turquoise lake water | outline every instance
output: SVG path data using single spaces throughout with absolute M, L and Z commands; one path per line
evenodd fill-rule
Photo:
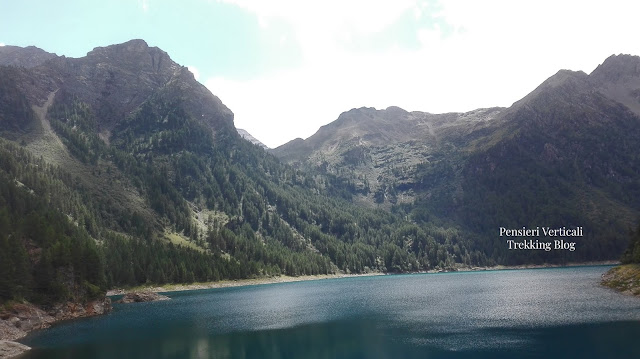
M 640 358 L 640 299 L 621 295 L 599 285 L 600 275 L 611 267 L 589 267 L 402 275 L 335 279 L 168 293 L 172 300 L 151 303 L 117 304 L 109 315 L 63 323 L 50 329 L 34 333 L 20 341 L 35 348 L 22 358 L 285 358 Z

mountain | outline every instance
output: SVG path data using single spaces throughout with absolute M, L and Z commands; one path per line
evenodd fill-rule
M 250 133 L 243 129 L 237 129 L 238 134 L 243 138 L 248 141 L 264 149 L 268 149 L 268 147 L 261 142 L 250 134 Z
M 29 54 L 33 49 L 14 49 L 12 64 L 0 68 L 0 302 L 23 299 L 47 306 L 66 301 L 83 302 L 103 296 L 107 287 L 215 280 L 280 275 L 417 271 L 497 264 L 558 263 L 617 258 L 628 241 L 625 231 L 639 214 L 639 118 L 635 108 L 638 57 L 612 56 L 590 75 L 562 70 L 510 108 L 491 108 L 462 113 L 436 114 L 409 112 L 393 106 L 384 110 L 365 108 L 350 110 L 306 140 L 299 139 L 272 151 L 289 164 L 244 139 L 234 125 L 232 111 L 165 52 L 139 39 L 95 49 L 82 58 L 51 57 L 35 62 Z M 526 226 L 583 227 L 585 232 L 575 251 L 509 251 L 497 233 L 500 226 L 510 228 Z
M 458 143 L 471 133 L 478 134 L 504 110 L 500 108 L 481 109 L 466 113 L 433 114 L 415 111 L 409 112 L 397 107 L 390 107 L 384 110 L 369 108 L 353 109 L 341 114 L 337 120 L 321 128 L 317 133 L 305 140 L 297 139 L 272 150 L 272 153 L 288 163 L 305 170 L 338 177 L 351 189 L 359 203 L 370 205 L 377 204 L 386 205 L 413 201 L 414 195 L 410 188 L 415 185 L 413 174 L 418 165 L 429 161 L 444 146 L 450 143 Z M 401 189 L 399 197 L 396 189 Z
M 434 224 L 420 225 L 384 211 L 361 208 L 336 196 L 344 189 L 330 177 L 307 175 L 241 138 L 233 123 L 233 113 L 183 66 L 174 62 L 167 53 L 139 39 L 95 49 L 82 58 L 53 57 L 37 64 L 26 61 L 0 67 L 0 300 L 27 300 L 47 306 L 66 301 L 81 302 L 104 295 L 106 288 L 153 283 L 189 282 L 266 276 L 332 273 L 401 272 L 496 263 L 492 259 L 472 247 L 471 238 L 457 228 Z M 28 48 L 15 55 L 15 59 L 27 59 Z
M 479 235 L 472 247 L 503 263 L 543 262 L 618 258 L 627 243 L 627 231 L 637 219 L 640 209 L 640 158 L 638 150 L 640 143 L 640 57 L 619 54 L 609 58 L 590 74 L 561 70 L 525 97 L 508 108 L 480 109 L 472 112 L 435 115 L 392 108 L 384 110 L 356 109 L 347 112 L 306 140 L 295 140 L 271 151 L 283 160 L 309 173 L 333 176 L 344 186 L 343 196 L 366 206 L 378 206 L 412 218 L 417 223 L 442 223 Z M 499 227 L 518 228 L 527 227 L 583 227 L 587 233 L 579 241 L 575 252 L 508 251 L 498 233 Z

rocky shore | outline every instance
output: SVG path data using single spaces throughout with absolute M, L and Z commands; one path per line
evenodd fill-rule
M 147 291 L 143 291 L 141 292 L 134 292 L 125 294 L 122 299 L 119 300 L 115 303 L 128 303 L 149 302 L 156 301 L 169 300 L 170 298 L 164 295 L 158 294 L 157 292 Z
M 624 294 L 640 297 L 640 264 L 627 264 L 612 268 L 609 271 L 602 275 L 602 285 L 603 285 L 616 290 Z
M 11 358 L 19 355 L 31 349 L 31 348 L 25 345 L 12 341 L 0 340 L 0 358 Z
M 72 319 L 97 315 L 108 313 L 111 309 L 111 301 L 109 297 L 104 299 L 93 301 L 83 304 L 68 302 L 58 304 L 46 310 L 29 303 L 15 303 L 10 305 L 6 305 L 0 312 L 0 359 L 10 358 L 16 356 L 30 348 L 14 341 L 23 337 L 33 330 L 48 328 L 55 322 Z

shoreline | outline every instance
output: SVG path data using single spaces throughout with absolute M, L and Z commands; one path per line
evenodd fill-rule
M 510 270 L 533 269 L 558 268 L 580 267 L 587 266 L 611 266 L 620 265 L 620 261 L 592 261 L 590 262 L 583 262 L 560 264 L 539 264 L 508 266 L 502 265 L 498 265 L 490 267 L 469 267 L 472 269 L 461 269 L 457 271 L 481 271 L 504 270 Z
M 260 285 L 329 279 L 362 277 L 392 275 L 427 273 L 433 273 L 469 272 L 482 271 L 510 270 L 554 268 L 592 266 L 619 265 L 620 261 L 595 261 L 593 262 L 558 264 L 526 265 L 508 266 L 500 265 L 488 267 L 459 267 L 454 270 L 434 270 L 415 272 L 393 273 L 373 272 L 361 274 L 350 274 L 340 273 L 336 274 L 308 275 L 295 277 L 283 275 L 282 276 L 232 280 L 226 280 L 211 282 L 201 282 L 186 284 L 146 285 L 127 288 L 117 288 L 107 291 L 106 297 L 122 295 L 129 293 L 144 291 L 159 293 L 163 293 L 220 288 L 236 287 Z
M 51 325 L 68 320 L 105 314 L 111 311 L 111 301 L 109 297 L 84 303 L 69 302 L 60 303 L 48 308 L 44 308 L 28 302 L 22 302 L 6 303 L 0 306 L 0 359 L 6 359 L 18 356 L 32 348 L 16 341 L 26 336 L 32 332 L 49 328 Z
M 590 266 L 598 266 L 619 265 L 619 261 L 600 261 L 596 262 L 570 263 L 559 265 L 552 264 L 507 266 L 502 265 L 487 267 L 460 266 L 449 270 L 434 270 L 418 272 L 392 273 L 375 272 L 360 274 L 347 274 L 343 273 L 319 275 L 308 275 L 295 277 L 285 276 L 245 279 L 186 284 L 148 285 L 129 288 L 119 288 L 108 290 L 104 300 L 110 302 L 110 296 L 121 295 L 134 292 L 147 291 L 158 293 L 166 293 L 193 290 L 249 286 L 282 283 L 286 283 L 327 279 L 363 277 L 390 275 L 395 275 L 429 273 L 433 274 L 440 273 L 490 271 L 556 268 Z M 93 313 L 82 313 L 85 315 L 59 315 L 55 317 L 49 316 L 41 323 L 19 333 L 14 332 L 9 333 L 0 325 L 0 337 L 0 359 L 10 358 L 31 349 L 15 341 L 25 336 L 36 329 L 40 330 L 48 328 L 52 324 L 61 322 L 67 319 L 97 315 L 101 315 L 100 311 L 93 311 Z M 29 304 L 21 304 L 29 307 L 28 311 L 38 311 L 45 313 L 41 309 Z M 7 325 L 11 322 L 7 319 L 0 319 L 0 324 Z M 20 315 L 15 312 L 15 316 Z
M 387 275 L 386 273 L 378 272 L 372 272 L 363 274 L 333 274 L 307 275 L 294 277 L 285 275 L 274 277 L 254 278 L 248 279 L 226 280 L 211 282 L 199 282 L 188 284 L 172 284 L 158 285 L 138 286 L 130 288 L 118 288 L 107 291 L 107 296 L 123 295 L 129 293 L 142 291 L 146 291 L 158 293 L 178 292 L 183 291 L 235 287 L 249 286 L 282 283 L 285 283 L 329 279 L 374 276 Z

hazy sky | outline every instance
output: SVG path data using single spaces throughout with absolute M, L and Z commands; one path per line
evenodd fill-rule
M 37 46 L 47 51 L 71 57 L 81 57 L 93 48 L 140 38 L 168 52 L 174 61 L 191 68 L 198 80 L 204 84 L 234 112 L 236 127 L 245 129 L 271 148 L 298 137 L 305 138 L 349 109 L 362 106 L 384 108 L 393 105 L 408 109 L 435 113 L 468 111 L 479 107 L 510 106 L 560 69 L 582 70 L 589 73 L 609 55 L 621 53 L 640 55 L 640 20 L 640 4 L 634 1 L 545 1 L 462 0 L 458 1 L 363 0 L 319 1 L 289 0 L 118 0 L 100 1 L 0 0 L 0 45 Z

